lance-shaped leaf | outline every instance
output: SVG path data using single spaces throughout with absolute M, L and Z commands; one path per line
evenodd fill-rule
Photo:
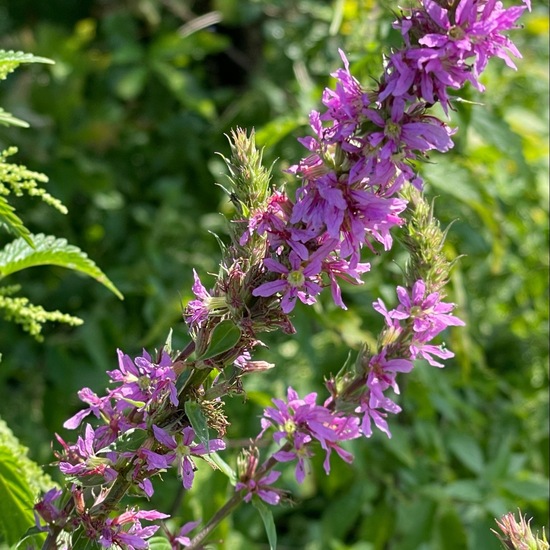
M 268 540 L 269 544 L 270 550 L 276 550 L 277 540 L 277 534 L 272 511 L 263 501 L 258 498 L 253 498 L 252 503 L 259 513 L 262 519 Z
M 75 246 L 68 244 L 66 240 L 42 234 L 30 235 L 34 245 L 34 249 L 22 237 L 6 245 L 0 252 L 0 279 L 14 273 L 27 268 L 42 265 L 54 265 L 64 267 L 88 275 L 104 285 L 122 300 L 122 294 L 107 277 L 85 253 Z
M 231 320 L 227 319 L 227 320 L 222 321 L 214 328 L 209 345 L 205 352 L 198 359 L 204 360 L 221 354 L 231 349 L 238 344 L 241 337 L 241 330 Z
M 7 126 L 12 125 L 26 128 L 30 127 L 28 123 L 14 116 L 0 107 L 0 124 Z
M 199 403 L 192 401 L 187 401 L 184 406 L 186 414 L 196 435 L 201 443 L 206 447 L 207 451 L 209 451 L 209 436 L 207 420 L 203 413 Z

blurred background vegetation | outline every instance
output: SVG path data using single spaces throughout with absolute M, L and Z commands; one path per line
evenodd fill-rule
M 380 74 L 381 56 L 400 40 L 390 26 L 397 4 L 372 0 L 51 0 L 47 2 L 0 0 L 0 48 L 26 51 L 55 60 L 56 65 L 23 67 L 1 85 L 0 105 L 31 124 L 31 129 L 0 128 L 0 149 L 14 143 L 21 152 L 12 160 L 49 175 L 48 190 L 69 206 L 67 217 L 28 201 L 18 205 L 30 230 L 64 237 L 87 252 L 126 296 L 124 302 L 88 279 L 52 267 L 28 270 L 17 279 L 33 302 L 84 318 L 81 328 L 46 327 L 46 343 L 38 343 L 14 325 L 0 319 L 0 413 L 39 463 L 52 461 L 50 444 L 54 431 L 66 435 L 60 424 L 80 407 L 75 392 L 85 385 L 100 393 L 108 382 L 104 371 L 115 365 L 117 347 L 132 355 L 161 346 L 171 326 L 178 346 L 187 342 L 180 311 L 189 298 L 193 266 L 208 287 L 208 272 L 215 273 L 220 255 L 214 232 L 224 238 L 230 205 L 214 182 L 223 182 L 224 165 L 215 152 L 230 153 L 225 135 L 236 126 L 255 129 L 267 163 L 275 162 L 275 181 L 284 180 L 281 170 L 304 155 L 295 138 L 307 133 L 307 114 L 319 107 L 322 89 L 333 82 L 328 74 L 339 66 L 338 46 L 347 51 L 354 72 L 366 86 Z M 281 548 L 381 550 L 497 549 L 493 518 L 521 507 L 540 528 L 548 519 L 548 5 L 536 3 L 513 38 L 524 56 L 515 73 L 494 59 L 485 76 L 487 95 L 466 89 L 451 122 L 460 127 L 454 150 L 422 168 L 443 226 L 453 223 L 447 245 L 450 257 L 462 254 L 448 291 L 468 325 L 445 336 L 456 357 L 441 371 L 420 363 L 402 387 L 403 414 L 391 419 L 393 440 L 377 433 L 370 440 L 354 441 L 355 462 L 350 467 L 333 458 L 334 475 L 326 477 L 317 456 L 312 476 L 300 487 L 286 474 L 283 485 L 295 492 L 295 504 L 275 510 Z M 243 439 L 257 434 L 261 409 L 290 383 L 300 392 L 322 390 L 322 377 L 336 371 L 361 341 L 372 341 L 381 325 L 369 306 L 379 294 L 389 303 L 405 258 L 396 249 L 393 263 L 377 257 L 363 287 L 343 290 L 349 312 L 338 311 L 327 299 L 314 308 L 296 307 L 296 337 L 272 336 L 263 357 L 278 364 L 273 372 L 247 380 L 248 400 L 229 402 L 230 438 Z M 182 499 L 172 478 L 152 503 L 182 519 L 208 518 L 229 492 L 226 477 L 202 468 L 193 491 Z M 244 507 L 217 532 L 225 548 L 267 548 L 262 525 L 253 508 Z

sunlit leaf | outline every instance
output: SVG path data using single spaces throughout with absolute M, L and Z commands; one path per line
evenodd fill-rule
M 217 324 L 213 332 L 209 346 L 199 359 L 204 360 L 221 354 L 231 349 L 239 342 L 241 335 L 240 329 L 230 320 L 225 320 Z
M 79 248 L 70 244 L 64 239 L 42 234 L 30 235 L 34 248 L 23 238 L 17 239 L 4 247 L 0 252 L 0 279 L 27 268 L 42 265 L 56 265 L 82 273 L 94 278 L 105 286 L 121 299 L 123 298 L 121 293 L 94 262 Z
M 0 531 L 8 544 L 13 545 L 17 543 L 20 538 L 34 522 L 33 508 L 34 502 L 34 495 L 21 470 L 17 459 L 7 447 L 0 445 L 0 499 Z

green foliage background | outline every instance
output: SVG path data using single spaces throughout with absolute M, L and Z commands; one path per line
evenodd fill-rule
M 354 72 L 366 85 L 380 74 L 381 55 L 400 40 L 390 26 L 397 4 L 367 0 L 210 0 L 96 0 L 0 1 L 0 48 L 26 51 L 55 60 L 56 65 L 25 67 L 1 84 L 0 105 L 31 124 L 31 129 L 0 128 L 0 149 L 14 143 L 20 150 L 14 161 L 49 175 L 48 191 L 68 206 L 69 216 L 60 216 L 38 203 L 17 205 L 32 232 L 60 235 L 86 252 L 125 295 L 123 303 L 102 286 L 55 268 L 32 268 L 17 279 L 33 302 L 84 318 L 82 328 L 46 327 L 44 343 L 38 343 L 14 325 L 0 320 L 0 414 L 40 464 L 52 461 L 50 442 L 54 432 L 66 434 L 60 424 L 80 407 L 75 391 L 86 385 L 100 392 L 108 383 L 104 371 L 114 366 L 117 346 L 132 355 L 161 346 L 171 326 L 177 346 L 186 343 L 180 310 L 190 297 L 192 267 L 204 274 L 216 271 L 220 248 L 211 232 L 226 235 L 223 214 L 232 210 L 215 182 L 223 181 L 224 164 L 214 152 L 230 153 L 225 135 L 236 126 L 256 129 L 267 163 L 276 162 L 277 179 L 285 179 L 281 170 L 304 155 L 295 138 L 307 133 L 307 113 L 320 105 L 321 90 L 332 82 L 328 74 L 339 66 L 338 46 L 347 51 Z M 466 89 L 451 121 L 459 127 L 454 150 L 424 167 L 428 193 L 436 198 L 436 211 L 445 226 L 456 220 L 449 233 L 448 255 L 465 254 L 455 270 L 449 296 L 468 325 L 445 336 L 457 357 L 442 371 L 420 364 L 402 388 L 403 414 L 391 419 L 393 439 L 381 435 L 351 444 L 356 457 L 352 467 L 333 459 L 334 476 L 326 477 L 317 456 L 310 479 L 297 487 L 289 471 L 282 482 L 295 492 L 295 504 L 275 510 L 280 548 L 380 550 L 498 549 L 491 531 L 494 517 L 521 507 L 541 527 L 548 518 L 548 6 L 536 2 L 513 37 L 524 55 L 515 73 L 494 59 L 485 76 L 486 96 Z M 230 438 L 242 439 L 258 433 L 260 409 L 290 383 L 299 391 L 322 391 L 322 377 L 338 370 L 351 350 L 374 337 L 381 325 L 369 306 L 379 294 L 389 303 L 404 260 L 396 250 L 394 264 L 375 258 L 365 286 L 344 291 L 350 310 L 342 313 L 326 300 L 313 309 L 297 308 L 295 338 L 273 335 L 263 358 L 278 364 L 276 370 L 248 381 L 248 401 L 229 402 Z M 202 467 L 193 491 L 180 500 L 173 478 L 153 503 L 184 520 L 200 517 L 206 520 L 229 492 L 226 477 Z M 245 506 L 217 532 L 225 548 L 264 548 L 267 540 L 257 510 Z

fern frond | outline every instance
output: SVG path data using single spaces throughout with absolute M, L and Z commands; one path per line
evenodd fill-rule
M 93 278 L 105 286 L 121 299 L 123 299 L 122 294 L 94 262 L 79 248 L 70 244 L 64 239 L 42 234 L 30 235 L 35 248 L 29 245 L 24 239 L 20 238 L 6 245 L 0 252 L 0 279 L 23 269 L 41 265 L 55 265 L 80 272 Z
M 59 311 L 47 311 L 42 306 L 31 304 L 27 297 L 11 296 L 20 289 L 20 285 L 10 285 L 12 286 L 0 287 L 0 311 L 5 319 L 18 324 L 38 341 L 44 341 L 41 333 L 43 326 L 46 322 L 56 322 L 68 324 L 74 326 L 82 325 L 83 321 L 79 318 Z

